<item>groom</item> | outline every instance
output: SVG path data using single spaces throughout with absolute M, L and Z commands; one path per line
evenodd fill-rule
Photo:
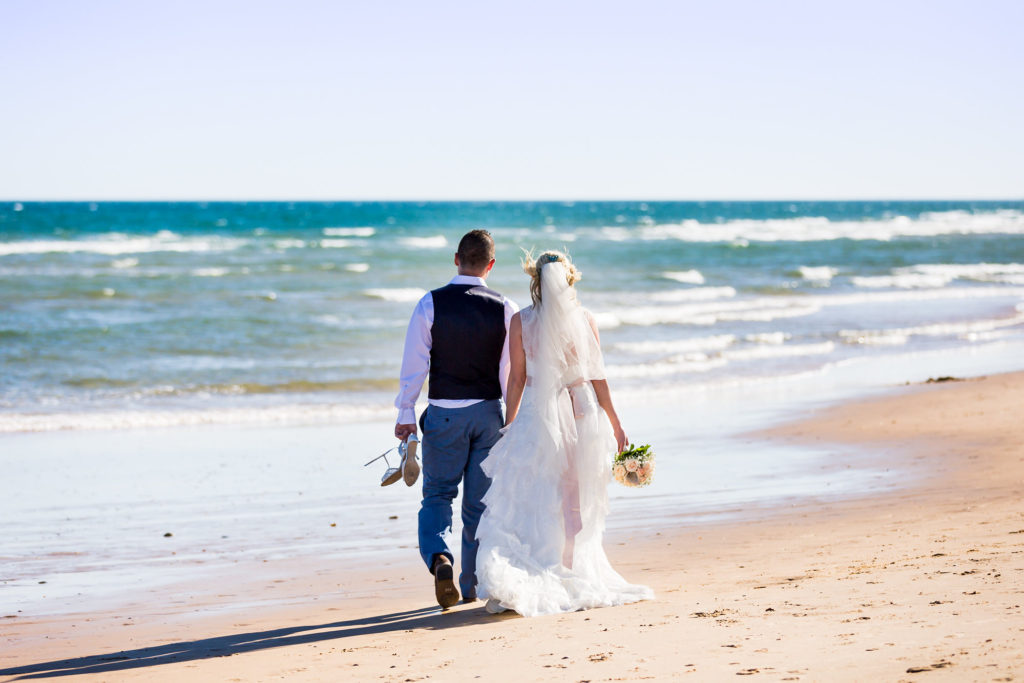
M 501 404 L 509 372 L 508 325 L 518 306 L 484 284 L 495 263 L 495 248 L 491 234 L 484 230 L 472 230 L 462 237 L 453 261 L 459 273 L 446 285 L 421 297 L 411 317 L 405 341 L 397 406 L 399 413 L 394 435 L 402 441 L 417 431 L 414 408 L 423 383 L 429 375 L 428 406 L 418 421 L 422 429 L 423 497 L 418 521 L 420 554 L 434 577 L 436 601 L 445 609 L 460 601 L 454 581 L 453 555 L 444 538 L 452 524 L 452 504 L 461 481 L 464 486 L 462 501 L 463 522 L 460 585 L 464 601 L 476 600 L 476 530 L 484 507 L 482 499 L 490 483 L 480 466 L 499 436 L 503 421 Z

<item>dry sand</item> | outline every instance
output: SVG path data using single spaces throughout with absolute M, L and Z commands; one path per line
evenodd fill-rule
M 705 524 L 607 544 L 612 561 L 627 578 L 655 587 L 656 601 L 536 619 L 487 615 L 478 601 L 441 613 L 433 603 L 429 578 L 413 556 L 377 566 L 326 566 L 284 561 L 243 567 L 216 586 L 177 587 L 158 602 L 146 600 L 125 609 L 46 620 L 17 617 L 0 619 L 0 680 L 68 676 L 70 680 L 247 681 L 461 681 L 733 680 L 736 675 L 775 680 L 1004 680 L 1024 678 L 1024 373 L 967 381 L 895 389 L 888 397 L 827 410 L 800 423 L 747 438 L 751 450 L 768 438 L 835 443 L 835 467 L 852 458 L 866 458 L 907 471 L 907 488 L 857 499 L 809 501 L 740 523 Z

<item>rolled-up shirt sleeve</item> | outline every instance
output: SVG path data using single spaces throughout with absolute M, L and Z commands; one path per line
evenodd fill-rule
M 420 299 L 411 316 L 405 340 L 400 377 L 400 388 L 395 403 L 398 413 L 397 424 L 416 424 L 415 405 L 429 371 L 429 362 L 432 343 L 431 331 L 433 319 L 433 300 L 429 292 Z
M 519 310 L 518 304 L 505 297 L 504 304 L 505 328 L 506 332 L 499 367 L 499 378 L 503 401 L 504 401 L 507 395 L 507 384 L 510 373 L 510 364 L 509 337 L 508 333 L 511 319 Z

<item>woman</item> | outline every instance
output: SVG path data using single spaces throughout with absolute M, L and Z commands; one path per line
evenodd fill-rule
M 530 277 L 533 304 L 511 318 L 509 333 L 511 369 L 507 392 L 507 414 L 504 435 L 481 466 L 493 482 L 483 500 L 486 506 L 477 531 L 479 595 L 488 599 L 487 610 L 494 612 L 512 609 L 525 617 L 626 603 L 654 597 L 648 587 L 628 584 L 610 565 L 602 547 L 612 457 L 628 444 L 609 395 L 595 320 L 578 302 L 573 285 L 581 275 L 564 253 L 548 251 L 523 265 Z

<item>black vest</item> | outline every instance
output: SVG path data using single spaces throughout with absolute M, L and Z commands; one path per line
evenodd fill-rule
M 485 286 L 469 284 L 451 284 L 431 292 L 435 314 L 431 330 L 432 344 L 430 354 L 428 398 L 433 399 L 498 399 L 502 396 L 499 378 L 499 366 L 506 334 L 504 301 L 501 295 Z

